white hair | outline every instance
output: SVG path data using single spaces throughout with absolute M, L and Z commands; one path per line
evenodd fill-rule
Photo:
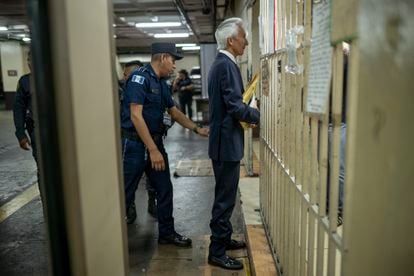
M 236 17 L 232 17 L 227 19 L 220 23 L 216 30 L 215 35 L 215 36 L 217 43 L 217 49 L 220 50 L 225 50 L 227 47 L 227 39 L 233 37 L 237 36 L 239 29 L 239 27 L 244 28 L 243 20 L 240 18 Z

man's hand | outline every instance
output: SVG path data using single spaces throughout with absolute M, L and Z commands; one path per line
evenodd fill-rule
M 249 124 L 249 128 L 256 128 L 257 126 L 257 124 Z
M 161 171 L 165 170 L 165 163 L 162 155 L 158 149 L 153 149 L 155 150 L 150 150 L 149 152 L 152 168 L 157 171 Z
M 199 134 L 201 136 L 208 137 L 209 135 L 209 128 L 205 128 L 203 127 L 201 128 L 197 128 L 197 134 Z
M 31 143 L 30 143 L 29 139 L 25 137 L 26 138 L 22 138 L 19 142 L 20 148 L 24 149 L 25 150 L 30 150 Z

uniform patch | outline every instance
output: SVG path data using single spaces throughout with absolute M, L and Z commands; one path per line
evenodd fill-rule
M 145 79 L 143 76 L 137 75 L 133 75 L 131 81 L 134 82 L 141 84 L 143 84 Z

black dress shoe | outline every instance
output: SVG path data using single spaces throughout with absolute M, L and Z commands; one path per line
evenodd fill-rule
M 239 261 L 226 255 L 224 255 L 224 256 L 220 258 L 212 256 L 209 256 L 208 259 L 208 263 L 211 265 L 217 266 L 225 269 L 234 270 L 238 270 L 243 269 L 243 264 Z
M 127 224 L 131 224 L 136 220 L 137 216 L 135 203 L 132 203 L 128 208 L 126 212 L 126 220 Z
M 231 242 L 226 243 L 226 250 L 236 250 L 246 248 L 246 243 L 243 241 L 237 241 L 232 239 L 232 240 L 229 241 Z
M 175 232 L 173 232 L 175 233 L 168 236 L 159 237 L 158 243 L 161 244 L 172 244 L 181 247 L 191 247 L 192 243 L 192 240 Z

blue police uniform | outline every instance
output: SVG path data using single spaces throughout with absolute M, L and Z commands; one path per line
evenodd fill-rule
M 122 147 L 125 191 L 126 197 L 126 205 L 127 209 L 135 201 L 135 193 L 138 183 L 144 172 L 150 178 L 151 182 L 155 187 L 157 194 L 159 233 L 160 237 L 170 235 L 174 233 L 173 205 L 173 191 L 169 168 L 168 157 L 163 144 L 163 137 L 166 131 L 163 121 L 165 110 L 174 106 L 169 87 L 164 79 L 159 79 L 150 64 L 149 64 L 133 72 L 129 77 L 126 83 L 123 97 L 121 115 L 122 137 Z M 130 103 L 143 105 L 143 117 L 151 135 L 158 149 L 163 156 L 165 163 L 165 171 L 156 171 L 152 169 L 150 159 L 144 143 L 141 141 L 131 120 Z
M 209 150 L 209 156 L 212 160 L 216 184 L 215 191 L 215 198 L 212 211 L 212 218 L 210 223 L 211 233 L 211 241 L 209 251 L 209 257 L 214 257 L 221 258 L 225 255 L 225 251 L 231 244 L 232 226 L 230 220 L 235 204 L 239 180 L 240 168 L 240 161 L 243 157 L 244 149 L 244 133 L 239 121 L 243 121 L 256 124 L 259 123 L 260 115 L 259 111 L 248 106 L 242 102 L 243 84 L 239 69 L 235 63 L 227 56 L 223 53 L 219 53 L 210 70 L 208 80 L 209 107 L 210 121 Z

